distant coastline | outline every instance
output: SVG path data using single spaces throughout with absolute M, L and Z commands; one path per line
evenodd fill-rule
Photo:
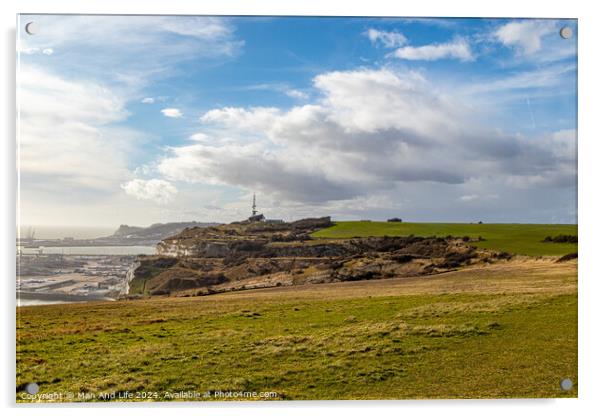
M 107 230 L 103 228 L 84 227 L 80 228 L 72 227 L 55 227 L 50 233 L 48 227 L 44 227 L 39 231 L 35 226 L 20 226 L 21 232 L 17 239 L 17 246 L 29 249 L 35 249 L 53 247 L 97 247 L 120 246 L 154 246 L 160 241 L 167 237 L 177 234 L 187 228 L 198 227 L 207 227 L 217 225 L 217 223 L 190 222 L 159 223 L 144 227 L 121 225 L 115 230 Z M 50 234 L 54 237 L 46 237 Z

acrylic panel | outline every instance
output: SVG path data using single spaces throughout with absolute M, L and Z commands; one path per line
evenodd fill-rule
M 401 399 L 577 397 L 577 20 L 571 19 L 412 18 L 59 15 L 21 14 L 17 26 L 17 165 L 18 169 L 16 401 L 41 402 Z

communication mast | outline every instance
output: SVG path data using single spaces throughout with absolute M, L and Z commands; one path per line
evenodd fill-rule
M 252 211 L 252 216 L 256 216 L 257 215 L 256 202 L 256 195 L 254 192 L 253 196 Z

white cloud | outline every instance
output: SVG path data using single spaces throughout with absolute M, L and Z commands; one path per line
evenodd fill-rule
M 196 133 L 190 136 L 190 140 L 196 141 L 199 142 L 206 142 L 210 140 L 211 139 L 208 135 L 201 133 Z
M 423 60 L 430 61 L 442 59 L 457 59 L 461 61 L 470 61 L 475 60 L 469 44 L 465 39 L 460 38 L 448 43 L 433 44 L 415 47 L 413 46 L 406 46 L 396 50 L 389 55 L 400 59 L 413 60 Z
M 146 97 L 141 100 L 141 103 L 146 104 L 153 104 L 155 101 L 156 100 L 152 97 Z
M 371 28 L 364 33 L 370 40 L 373 45 L 377 45 L 379 44 L 387 48 L 394 48 L 402 46 L 407 43 L 407 38 L 401 33 L 394 31 L 383 31 Z
M 508 76 L 485 80 L 481 82 L 474 82 L 465 87 L 462 92 L 475 93 L 508 92 L 514 90 L 519 90 L 558 87 L 566 79 L 567 75 L 575 72 L 576 66 L 573 64 L 551 64 L 541 68 L 514 73 Z
M 129 167 L 138 158 L 145 158 L 153 146 L 141 146 L 142 134 L 133 129 L 112 125 L 126 119 L 129 115 L 125 108 L 128 102 L 139 99 L 142 90 L 155 80 L 172 75 L 173 68 L 187 60 L 198 60 L 198 65 L 211 65 L 233 59 L 245 44 L 236 38 L 228 18 L 152 16 L 81 16 L 37 15 L 20 18 L 34 19 L 43 29 L 43 36 L 21 37 L 17 46 L 20 57 L 20 69 L 18 75 L 19 125 L 19 169 L 21 177 L 20 215 L 25 222 L 55 224 L 111 222 L 121 221 L 119 216 L 137 211 L 133 207 L 143 208 L 143 202 L 125 201 L 120 185 L 135 176 Z M 160 218 L 158 211 L 145 210 L 145 214 L 137 218 L 145 222 L 153 215 L 153 219 Z M 116 217 L 99 218 L 98 212 L 107 212 L 107 207 L 115 208 Z M 61 60 L 46 58 L 60 49 Z
M 205 123 L 219 124 L 235 128 L 250 129 L 256 129 L 262 131 L 267 125 L 273 121 L 276 116 L 280 114 L 280 110 L 273 107 L 254 107 L 247 109 L 236 107 L 222 107 L 224 108 L 210 110 L 201 116 L 200 120 Z
M 31 47 L 20 47 L 16 49 L 20 53 L 27 55 L 31 55 L 39 52 L 40 50 L 39 48 Z
M 545 20 L 524 20 L 526 21 L 512 22 L 508 23 L 501 26 L 495 31 L 494 35 L 497 40 L 508 47 L 514 48 L 519 52 L 528 55 L 532 54 L 538 51 L 542 48 L 542 37 L 555 32 L 557 25 L 555 21 Z
M 106 125 L 127 118 L 123 97 L 114 94 L 101 85 L 73 80 L 67 80 L 38 68 L 22 67 L 19 73 L 19 86 L 18 93 L 20 105 L 19 141 L 20 155 L 20 173 L 27 178 L 26 186 L 39 186 L 48 190 L 55 189 L 58 193 L 63 183 L 66 190 L 75 186 L 104 190 L 110 189 L 119 179 L 128 175 L 125 160 L 125 152 L 131 143 L 134 136 L 132 131 L 111 128 Z
M 51 48 L 47 48 L 41 49 L 37 47 L 30 47 L 22 46 L 26 43 L 20 40 L 17 47 L 17 52 L 23 54 L 28 55 L 32 55 L 36 54 L 41 53 L 48 56 L 53 54 L 54 50 Z
M 489 194 L 485 195 L 475 194 L 468 194 L 466 195 L 462 195 L 459 199 L 460 201 L 465 202 L 469 202 L 478 200 L 485 201 L 489 201 L 498 199 L 500 197 L 496 194 Z
M 471 195 L 462 195 L 459 199 L 462 201 L 466 202 L 478 199 L 479 197 L 480 196 L 473 194 L 469 194 Z
M 166 204 L 172 201 L 178 193 L 177 189 L 169 182 L 164 180 L 158 179 L 143 180 L 141 179 L 134 179 L 121 185 L 126 194 L 133 196 L 138 199 L 143 200 L 149 200 L 161 204 Z
M 179 118 L 183 117 L 183 115 L 179 108 L 166 108 L 161 110 L 162 114 L 167 117 L 172 118 Z
M 37 51 L 50 50 L 61 50 L 62 61 L 54 63 L 62 71 L 76 73 L 82 78 L 102 79 L 107 85 L 131 89 L 144 87 L 150 80 L 169 75 L 174 67 L 181 62 L 191 60 L 201 60 L 208 63 L 230 59 L 238 54 L 244 46 L 244 42 L 236 38 L 234 29 L 228 18 L 197 16 L 163 16 L 37 15 L 33 17 L 43 30 L 43 35 L 21 38 L 19 44 L 19 49 L 23 54 L 37 55 Z
M 303 91 L 291 87 L 287 84 L 283 83 L 264 83 L 260 84 L 256 84 L 247 86 L 242 88 L 242 90 L 252 90 L 250 91 L 261 90 L 275 91 L 281 93 L 282 93 L 292 98 L 301 100 L 305 100 L 309 99 L 309 94 Z
M 303 100 L 307 100 L 310 96 L 308 94 L 302 91 L 295 89 L 288 89 L 284 91 L 286 95 L 292 98 Z
M 569 133 L 532 139 L 503 133 L 480 125 L 478 111 L 457 97 L 439 90 L 419 73 L 386 69 L 365 70 L 337 71 L 316 76 L 313 83 L 322 98 L 311 104 L 294 107 L 287 111 L 269 107 L 240 108 L 228 107 L 210 110 L 201 117 L 203 132 L 193 144 L 174 147 L 159 163 L 158 170 L 169 179 L 197 183 L 219 184 L 258 190 L 285 204 L 294 202 L 326 207 L 337 201 L 352 201 L 414 183 L 430 182 L 429 190 L 436 184 L 456 186 L 459 192 L 449 198 L 457 201 L 463 195 L 490 195 L 482 192 L 467 193 L 463 188 L 478 178 L 494 176 L 500 186 L 513 188 L 520 183 L 536 183 L 539 188 L 565 186 L 575 175 L 573 159 L 566 147 Z

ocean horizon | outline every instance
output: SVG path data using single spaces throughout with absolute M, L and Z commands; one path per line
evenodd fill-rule
M 35 230 L 35 239 L 61 239 L 71 237 L 78 239 L 88 239 L 109 236 L 113 234 L 118 227 L 105 227 L 83 226 L 67 226 L 35 225 L 24 224 L 16 227 L 18 231 L 20 229 L 21 238 L 27 236 L 30 230 Z

